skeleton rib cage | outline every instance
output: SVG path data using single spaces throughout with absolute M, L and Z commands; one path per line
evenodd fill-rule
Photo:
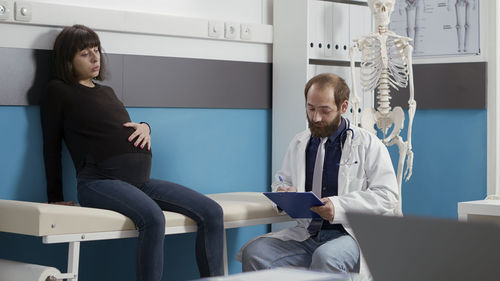
M 362 52 L 361 65 L 361 78 L 360 76 L 361 86 L 363 91 L 372 91 L 387 84 L 396 90 L 399 88 L 406 88 L 408 85 L 408 61 L 404 54 L 404 49 L 408 41 L 399 36 L 390 34 L 386 39 L 385 50 L 387 50 L 387 56 L 382 54 L 383 49 L 382 44 L 377 36 L 368 36 L 359 41 L 359 45 Z M 390 109 L 390 105 L 386 102 L 382 102 L 381 107 Z M 387 60 L 384 62 L 384 57 Z

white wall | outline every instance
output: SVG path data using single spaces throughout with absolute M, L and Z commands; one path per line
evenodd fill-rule
M 163 0 L 129 1 L 107 0 L 103 1 L 93 0 L 88 1 L 68 0 L 31 0 L 33 14 L 31 22 L 24 24 L 11 18 L 7 21 L 0 21 L 0 47 L 40 49 L 51 49 L 54 40 L 62 26 L 78 23 L 87 25 L 97 30 L 106 52 L 111 53 L 180 57 L 259 62 L 271 62 L 272 26 L 268 24 L 271 19 L 269 15 L 272 11 L 272 0 L 266 0 L 185 0 L 181 1 Z M 239 37 L 235 39 L 215 38 L 208 38 L 208 24 L 211 21 L 224 26 L 224 23 L 246 24 L 252 27 L 253 39 L 245 41 Z
M 263 20 L 263 6 L 269 1 L 255 0 L 161 0 L 143 0 L 139 1 L 125 0 L 38 0 L 33 2 L 73 5 L 88 7 L 139 12 L 166 14 L 176 16 L 238 21 L 238 22 L 261 23 L 265 23 Z

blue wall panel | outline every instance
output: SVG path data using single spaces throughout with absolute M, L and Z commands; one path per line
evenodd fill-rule
M 235 191 L 266 191 L 270 183 L 270 110 L 128 108 L 133 121 L 146 121 L 152 125 L 153 157 L 152 176 L 180 183 L 204 193 L 211 193 Z M 415 155 L 413 175 L 409 182 L 403 182 L 403 210 L 405 214 L 457 218 L 457 202 L 484 198 L 486 194 L 486 110 L 417 110 L 413 131 L 413 144 Z M 43 167 L 41 133 L 38 107 L 4 107 L 0 108 L 0 127 L 3 133 L 0 142 L 0 198 L 42 202 L 46 200 Z M 134 254 L 136 238 L 117 240 L 86 242 L 81 245 L 81 280 L 96 280 L 96 275 L 101 280 L 134 280 Z M 0 238 L 0 257 L 54 266 L 65 271 L 66 245 L 43 245 L 40 238 L 1 233 Z M 194 234 L 167 235 L 165 246 L 165 280 L 190 280 L 198 276 L 194 255 Z M 255 226 L 228 230 L 228 241 L 230 273 L 240 272 L 241 264 L 234 260 L 237 250 L 247 241 L 257 235 L 267 231 L 267 226 Z M 66 152 L 63 156 L 66 199 L 76 199 L 76 188 L 71 160 Z M 391 146 L 390 150 L 392 158 L 397 160 L 397 149 Z
M 151 125 L 153 157 L 152 177 L 173 181 L 185 185 L 203 193 L 213 193 L 237 191 L 267 191 L 270 184 L 270 110 L 233 109 L 127 108 L 133 121 L 146 121 Z M 35 106 L 21 107 L 3 105 L 0 109 L 0 126 L 2 133 L 0 140 L 0 198 L 41 202 L 46 202 L 44 169 L 42 154 L 42 141 L 39 114 L 39 108 Z M 134 266 L 136 238 L 115 240 L 87 242 L 81 244 L 80 280 L 135 280 Z M 41 239 L 19 235 L 0 233 L 0 258 L 4 258 L 54 266 L 63 271 L 66 267 L 67 245 L 42 245 Z M 165 273 L 164 280 L 187 280 L 197 278 L 198 274 L 194 253 L 195 234 L 183 234 L 166 236 L 165 245 Z M 241 271 L 241 264 L 234 260 L 237 250 L 247 241 L 257 235 L 267 232 L 268 226 L 255 226 L 228 230 L 229 271 L 233 273 Z M 65 200 L 76 199 L 76 183 L 71 160 L 66 149 L 63 155 L 65 195 Z
M 409 215 L 415 215 L 453 218 L 457 218 L 457 203 L 462 201 L 479 200 L 486 196 L 487 140 L 487 110 L 417 110 L 414 121 L 412 137 L 414 156 L 413 175 L 408 182 L 403 181 L 403 213 Z M 397 167 L 398 152 L 396 147 L 389 147 L 394 166 Z M 407 131 L 402 132 L 405 141 Z

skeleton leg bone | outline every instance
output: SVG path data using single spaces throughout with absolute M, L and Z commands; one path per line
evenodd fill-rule
M 416 1 L 418 0 L 406 0 L 407 5 L 405 9 L 406 10 L 407 28 L 407 36 L 413 39 L 412 43 L 414 44 L 415 40 L 416 17 L 416 11 L 417 13 L 416 5 Z
M 424 11 L 425 5 L 424 0 L 415 0 L 417 1 L 416 6 L 416 11 L 414 27 L 415 30 L 413 39 L 414 41 L 412 45 L 416 51 L 420 44 L 419 41 L 420 33 L 422 28 L 421 25 L 422 24 L 419 20 Z
M 475 9 L 475 2 L 473 6 L 473 4 L 471 4 L 472 0 L 468 0 L 466 1 L 465 14 L 465 23 L 464 42 L 464 51 L 465 53 L 468 49 L 468 40 L 470 29 L 469 31 L 470 25 L 470 20 L 471 10 L 474 9 Z
M 456 18 L 457 26 L 456 24 L 457 34 L 458 48 L 458 52 L 460 52 L 464 50 L 464 39 L 465 35 L 464 32 L 466 13 L 466 4 L 465 0 L 457 0 L 455 6 L 456 14 Z
M 389 127 L 394 126 L 389 136 L 382 139 L 385 145 L 390 146 L 397 144 L 399 153 L 397 172 L 397 182 L 400 196 L 396 210 L 396 215 L 402 215 L 402 202 L 401 195 L 404 165 L 406 156 L 413 158 L 413 153 L 409 147 L 409 142 L 404 142 L 400 134 L 404 124 L 405 115 L 402 108 L 398 106 L 393 109 L 388 115 L 384 115 L 372 108 L 364 110 L 361 117 L 361 126 L 373 133 L 377 133 L 374 128 L 375 123 L 381 129 L 380 124 L 386 124 L 384 126 Z M 412 162 L 411 160 L 409 165 L 412 166 Z M 410 177 L 411 175 L 411 166 L 410 169 Z M 408 163 L 407 165 L 407 172 L 408 170 Z

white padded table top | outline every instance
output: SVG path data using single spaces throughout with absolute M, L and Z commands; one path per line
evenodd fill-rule
M 67 234 L 134 230 L 135 226 L 129 218 L 116 212 L 107 210 L 74 206 L 70 206 L 0 199 L 0 231 L 36 236 L 58 235 Z M 222 206 L 224 213 L 224 221 L 226 225 L 233 222 L 249 220 L 256 220 L 284 216 L 277 213 L 271 202 L 261 192 L 233 192 L 231 193 L 207 194 Z M 166 228 L 190 225 L 195 225 L 194 221 L 180 214 L 169 212 L 164 212 L 166 220 Z

